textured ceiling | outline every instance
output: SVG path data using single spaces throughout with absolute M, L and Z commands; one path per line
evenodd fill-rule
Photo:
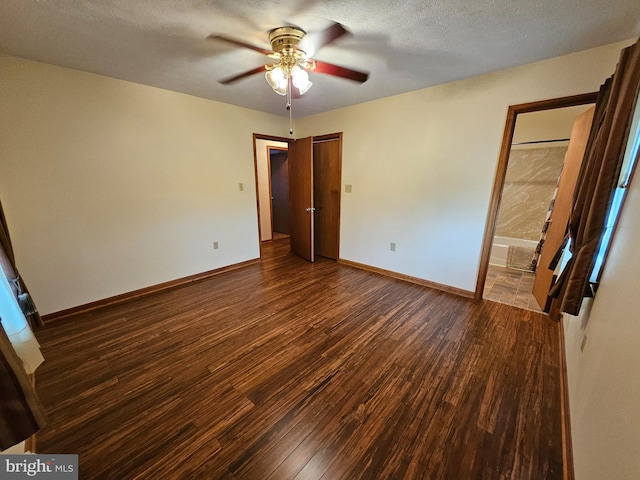
M 216 81 L 267 63 L 260 53 L 205 39 L 211 33 L 225 34 L 268 49 L 267 31 L 286 24 L 299 26 L 309 32 L 321 30 L 335 21 L 344 25 L 352 34 L 320 50 L 313 57 L 319 60 L 370 72 L 370 79 L 363 85 L 319 74 L 310 74 L 314 85 L 305 96 L 294 102 L 295 115 L 299 117 L 586 49 L 639 36 L 640 30 L 640 0 L 402 0 L 265 1 L 247 0 L 1 0 L 0 5 L 0 52 L 176 91 L 285 116 L 284 98 L 273 93 L 261 74 L 228 86 L 219 85 Z

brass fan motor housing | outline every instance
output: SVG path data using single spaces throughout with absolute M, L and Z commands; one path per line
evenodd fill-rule
M 292 51 L 301 52 L 303 56 L 305 52 L 302 52 L 298 47 L 299 42 L 306 34 L 306 32 L 296 27 L 287 26 L 285 27 L 281 27 L 271 30 L 269 34 L 269 41 L 274 52 L 279 53 L 286 51 Z

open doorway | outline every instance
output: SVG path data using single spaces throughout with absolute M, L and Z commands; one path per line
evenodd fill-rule
M 288 162 L 288 149 L 280 147 L 268 147 L 271 194 L 271 223 L 272 239 L 277 240 L 289 237 L 290 232 L 289 219 L 289 185 Z
M 595 102 L 596 93 L 513 106 L 509 109 L 487 222 L 476 291 L 476 299 L 484 298 L 531 310 L 542 311 L 532 293 L 535 278 L 534 273 L 539 252 L 543 244 L 545 222 L 551 210 L 575 118 L 580 115 Z
M 254 165 L 256 184 L 258 225 L 261 255 L 263 243 L 288 238 L 288 216 L 289 212 L 288 199 L 288 146 L 289 139 L 285 138 L 258 134 L 253 134 Z

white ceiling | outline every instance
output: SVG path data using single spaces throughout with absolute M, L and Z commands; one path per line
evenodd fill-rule
M 295 116 L 300 117 L 509 67 L 528 63 L 635 37 L 640 34 L 640 0 L 334 0 L 326 1 L 208 0 L 0 0 L 0 52 L 194 95 L 285 116 L 284 98 L 273 93 L 261 74 L 228 86 L 219 85 L 218 80 L 267 63 L 260 53 L 205 39 L 211 33 L 225 34 L 268 49 L 267 34 L 270 29 L 287 24 L 299 26 L 309 32 L 321 30 L 335 21 L 344 25 L 352 34 L 320 50 L 314 57 L 319 60 L 370 72 L 370 79 L 362 85 L 350 81 L 312 73 L 313 87 L 301 99 L 294 101 Z

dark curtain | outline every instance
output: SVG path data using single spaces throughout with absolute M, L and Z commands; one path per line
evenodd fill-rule
M 578 315 L 584 296 L 592 294 L 589 279 L 591 274 L 619 177 L 633 113 L 640 85 L 640 41 L 623 50 L 614 75 L 602 86 L 598 98 L 592 127 L 575 193 L 573 209 L 568 228 L 568 234 L 572 256 L 550 293 L 559 303 L 560 311 L 574 315 Z
M 28 298 L 29 293 L 27 288 L 23 281 L 20 277 L 15 265 L 15 259 L 7 224 L 1 202 L 0 203 L 0 265 L 10 283 L 20 304 L 24 304 L 25 297 Z M 25 315 L 32 329 L 44 326 L 40 314 L 32 307 Z M 34 305 L 29 300 L 29 305 Z
M 46 416 L 33 386 L 13 348 L 4 330 L 0 327 L 0 450 L 6 449 L 28 438 L 42 428 L 46 422 Z

